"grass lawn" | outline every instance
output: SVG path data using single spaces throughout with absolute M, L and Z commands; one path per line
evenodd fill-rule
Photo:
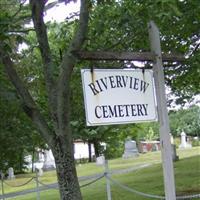
M 162 154 L 159 152 L 153 152 L 151 153 L 141 154 L 140 156 L 134 159 L 129 159 L 125 160 L 120 158 L 119 159 L 109 160 L 109 167 L 111 170 L 128 168 L 142 164 L 147 163 L 152 164 L 151 166 L 124 174 L 112 175 L 112 178 L 129 187 L 142 192 L 147 193 L 164 196 L 163 174 L 160 155 Z M 181 195 L 200 194 L 200 147 L 194 147 L 196 148 L 181 150 L 177 150 L 180 160 L 174 163 L 176 185 L 176 189 L 177 195 Z M 106 200 L 106 186 L 105 177 L 99 181 L 87 187 L 82 188 L 83 200 Z M 112 196 L 112 200 L 131 200 L 135 199 L 139 200 L 148 199 L 126 191 L 111 183 Z M 94 163 L 87 164 L 77 165 L 78 176 L 82 176 L 100 173 L 104 171 L 103 167 L 98 166 Z M 59 195 L 57 190 L 53 189 L 40 193 L 41 200 L 55 200 L 59 199 Z M 56 178 L 55 171 L 45 172 L 41 178 L 40 176 L 40 181 L 46 184 L 56 182 Z M 6 181 L 10 184 L 14 185 L 18 185 L 23 183 L 27 181 L 33 174 L 27 174 L 25 175 L 17 176 L 16 180 Z M 35 184 L 32 180 L 32 182 L 23 187 L 16 188 L 5 186 L 5 193 L 17 191 L 35 187 Z M 37 194 L 33 193 L 28 195 L 19 197 L 12 199 L 21 200 L 35 200 Z M 84 184 L 86 182 L 81 182 L 80 185 Z

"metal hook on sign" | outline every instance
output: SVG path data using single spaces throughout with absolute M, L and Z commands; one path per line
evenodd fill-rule
M 93 75 L 94 68 L 92 64 L 90 67 L 90 71 Z
M 92 82 L 94 82 L 94 69 L 93 65 L 90 65 L 90 70 L 91 74 Z
M 145 72 L 145 68 L 143 66 L 142 70 L 143 76 Z

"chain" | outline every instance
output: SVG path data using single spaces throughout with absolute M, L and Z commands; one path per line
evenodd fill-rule
M 32 177 L 32 178 L 28 180 L 28 181 L 24 183 L 19 185 L 15 185 L 15 186 L 10 184 L 5 181 L 2 182 L 4 183 L 8 186 L 13 187 L 20 187 L 25 185 L 31 182 L 35 177 Z

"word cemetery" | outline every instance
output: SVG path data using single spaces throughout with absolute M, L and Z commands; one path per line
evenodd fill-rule
M 148 104 L 132 104 L 128 105 L 112 105 L 114 106 L 108 105 L 103 105 L 99 106 L 99 105 L 95 107 L 95 116 L 98 118 L 113 118 L 122 117 L 139 116 L 147 116 L 147 108 Z

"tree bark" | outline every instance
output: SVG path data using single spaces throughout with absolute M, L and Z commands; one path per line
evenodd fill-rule
M 95 154 L 96 159 L 98 157 L 99 157 L 101 152 L 100 151 L 100 145 L 98 141 L 94 140 L 93 141 Z
M 24 152 L 22 149 L 19 156 L 19 171 L 20 173 L 23 172 L 24 156 Z
M 53 154 L 55 159 L 56 167 L 58 182 L 60 193 L 60 199 L 65 200 L 81 200 L 82 198 L 78 180 L 75 165 L 75 161 L 73 155 L 73 145 L 67 141 L 67 138 L 59 137 L 57 137 L 55 141 L 55 145 L 52 149 Z
M 89 162 L 92 162 L 92 145 L 88 140 L 88 146 L 89 158 Z
M 35 152 L 35 146 L 33 144 L 32 153 L 32 163 L 31 170 L 33 174 L 34 170 L 34 164 L 35 158 L 35 154 L 36 150 Z

